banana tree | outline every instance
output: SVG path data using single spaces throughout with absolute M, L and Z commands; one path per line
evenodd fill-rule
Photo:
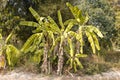
M 0 56 L 3 56 L 5 58 L 2 60 L 5 60 L 1 62 L 3 63 L 0 62 L 1 65 L 0 66 L 4 66 L 4 68 L 6 64 L 5 55 L 6 55 L 7 62 L 10 67 L 14 67 L 17 63 L 21 55 L 20 51 L 13 45 L 9 43 L 9 42 L 11 38 L 14 33 L 14 29 L 7 37 L 4 41 L 1 33 L 0 36 Z
M 28 38 L 26 42 L 23 46 L 21 50 L 21 51 L 25 53 L 30 52 L 34 53 L 34 57 L 33 55 L 32 58 L 34 61 L 37 61 L 37 63 L 40 63 L 42 55 L 43 57 L 43 62 L 41 67 L 42 71 L 43 72 L 48 73 L 48 63 L 49 49 L 52 44 L 50 43 L 54 43 L 54 37 L 53 33 L 50 28 L 49 25 L 49 24 L 48 20 L 44 17 L 40 17 L 38 13 L 31 7 L 29 9 L 32 15 L 33 15 L 37 22 L 29 21 L 22 21 L 21 20 L 20 25 L 29 26 L 35 27 L 35 31 L 34 29 L 33 32 L 34 34 L 29 37 L 31 38 Z M 50 70 L 49 71 L 50 73 Z
M 83 49 L 84 43 L 83 36 L 86 35 L 90 44 L 91 48 L 92 48 L 92 52 L 95 53 L 96 53 L 96 49 L 99 50 L 100 50 L 100 47 L 99 42 L 97 36 L 101 38 L 103 38 L 103 36 L 99 29 L 92 25 L 86 25 L 89 19 L 89 17 L 87 13 L 86 13 L 84 17 L 81 10 L 78 10 L 80 9 L 76 6 L 72 6 L 70 3 L 66 3 L 66 4 L 69 8 L 73 15 L 75 19 L 71 19 L 67 20 L 64 24 L 66 25 L 71 23 L 78 26 L 80 28 L 75 32 L 77 33 L 76 38 L 79 42 L 80 44 L 80 48 L 78 53 L 81 52 L 79 53 L 83 53 Z
M 68 42 L 70 46 L 69 49 L 70 49 L 69 52 L 67 63 L 68 65 L 69 63 L 69 70 L 73 68 L 74 68 L 75 73 L 77 70 L 77 68 L 83 68 L 82 64 L 79 59 L 83 57 L 87 57 L 87 55 L 85 54 L 75 53 L 75 51 L 76 51 L 74 46 L 73 41 L 72 39 L 68 39 Z
M 5 56 L 3 56 L 2 52 L 3 54 L 3 48 L 2 50 L 3 47 L 2 41 L 3 42 L 2 38 L 3 40 L 2 36 L 1 32 L 2 34 L 2 29 L 0 29 L 0 68 L 5 68 L 6 65 L 5 60 Z
M 71 31 L 72 26 L 73 28 L 73 23 L 69 23 L 67 27 L 65 29 L 65 27 L 62 21 L 62 17 L 60 11 L 58 11 L 58 15 L 59 25 L 61 26 L 58 26 L 54 20 L 50 17 L 48 17 L 48 18 L 50 25 L 51 29 L 57 36 L 57 38 L 55 40 L 55 44 L 53 44 L 53 46 L 58 45 L 59 45 L 58 54 L 58 64 L 57 68 L 58 66 L 57 73 L 59 75 L 61 75 L 63 67 L 64 61 L 64 56 L 63 56 L 65 51 L 64 47 L 67 46 L 65 47 L 70 47 L 69 43 L 69 39 L 70 40 L 74 37 L 76 36 L 74 35 L 71 37 L 72 34 L 77 34 L 75 32 Z M 72 54 L 74 54 L 73 52 Z
M 68 37 L 68 42 L 70 46 L 69 49 L 70 49 L 69 52 L 67 63 L 68 64 L 70 65 L 70 69 L 74 68 L 75 71 L 77 71 L 77 67 L 79 68 L 83 68 L 83 67 L 79 59 L 79 58 L 83 57 L 87 57 L 87 55 L 85 54 L 83 54 L 83 47 L 85 44 L 83 43 L 85 43 L 83 39 L 84 35 L 86 34 L 87 37 L 92 49 L 93 53 L 96 53 L 96 49 L 99 50 L 100 50 L 99 42 L 97 36 L 101 38 L 103 38 L 103 36 L 101 32 L 96 27 L 92 25 L 86 25 L 87 21 L 88 23 L 89 17 L 87 13 L 86 16 L 83 16 L 82 11 L 80 10 L 75 6 L 73 6 L 69 3 L 67 3 L 67 5 L 75 18 L 76 19 L 70 19 L 64 22 L 64 25 L 68 25 L 68 27 L 70 23 L 71 24 L 73 28 L 77 25 L 78 26 L 78 30 L 77 28 L 76 32 L 72 31 L 72 30 L 67 33 L 69 34 L 67 35 L 72 36 L 73 39 L 77 40 L 76 44 L 74 41 L 75 44 L 73 44 L 73 40 L 69 38 Z

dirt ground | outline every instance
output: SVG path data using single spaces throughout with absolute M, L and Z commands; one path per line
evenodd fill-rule
M 71 74 L 71 75 L 64 76 L 66 75 L 59 76 L 51 75 L 53 76 L 49 75 L 38 74 L 27 72 L 25 72 L 13 70 L 13 71 L 8 72 L 3 74 L 0 74 L 0 80 L 120 80 L 120 71 L 116 71 L 112 70 L 114 71 L 105 72 L 100 74 L 93 75 L 89 76 L 91 75 L 81 76 L 75 76 Z

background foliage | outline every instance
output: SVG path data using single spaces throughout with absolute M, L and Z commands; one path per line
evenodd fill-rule
M 114 25 L 115 27 L 115 14 L 114 10 L 111 6 L 107 0 L 80 0 L 74 4 L 77 5 L 78 5 L 79 8 L 85 12 L 89 12 L 87 13 L 91 16 L 90 17 L 88 24 L 92 24 L 96 26 L 101 30 L 104 35 L 104 39 L 103 39 L 101 44 L 102 46 L 103 47 L 107 49 L 108 49 L 112 46 L 111 43 L 112 43 L 111 40 L 115 35 L 116 31 Z M 104 44 L 105 43 L 107 44 Z

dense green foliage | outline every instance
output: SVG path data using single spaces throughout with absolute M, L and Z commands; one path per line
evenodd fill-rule
M 87 69 L 86 62 L 84 65 L 84 58 L 89 57 L 90 55 L 94 56 L 99 53 L 105 53 L 104 50 L 110 49 L 111 45 L 116 46 L 119 48 L 120 46 L 120 27 L 119 23 L 120 19 L 119 16 L 120 16 L 119 12 L 120 8 L 113 5 L 114 8 L 111 7 L 108 1 L 109 0 L 7 0 L 1 0 L 0 3 L 1 3 L 0 8 L 0 57 L 2 54 L 5 58 L 6 56 L 7 64 L 8 66 L 13 67 L 21 60 L 20 64 L 25 64 L 29 62 L 35 66 L 38 66 L 41 72 L 48 73 L 46 74 L 53 72 L 51 71 L 56 71 L 58 75 L 61 75 L 65 68 L 68 72 L 71 71 L 76 71 L 84 68 Z M 86 72 L 91 73 L 91 71 L 87 70 L 86 71 Z M 95 67 L 96 71 L 98 66 Z M 66 7 L 66 2 L 68 2 Z M 2 64 L 0 61 L 0 65 Z M 76 6 L 71 6 L 74 5 Z M 92 65 L 88 66 L 89 67 Z
M 116 3 L 117 5 L 116 7 L 114 4 L 115 8 L 114 6 L 116 14 L 115 19 L 116 19 L 115 23 L 115 27 L 117 32 L 116 33 L 117 37 L 116 35 L 114 40 L 113 38 L 113 43 L 115 44 L 114 47 L 116 46 L 117 49 L 120 49 L 120 5 L 119 7 L 120 4 Z M 115 1 L 118 2 L 118 1 L 119 0 Z

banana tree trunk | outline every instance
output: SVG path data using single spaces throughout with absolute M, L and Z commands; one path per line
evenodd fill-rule
M 58 59 L 58 64 L 57 75 L 61 75 L 63 67 L 63 46 L 60 46 L 58 56 L 59 61 Z
M 48 57 L 48 43 L 46 43 L 44 47 L 44 51 L 43 60 L 44 60 L 42 65 L 41 67 L 42 73 L 43 71 L 46 75 L 48 72 L 48 59 L 47 61 Z
M 80 53 L 80 45 L 78 44 L 80 44 L 78 40 L 76 43 L 76 53 Z

